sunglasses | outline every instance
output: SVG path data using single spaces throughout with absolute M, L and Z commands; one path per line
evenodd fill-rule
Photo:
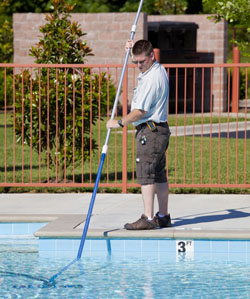
M 135 61 L 137 60 L 132 61 L 132 63 L 137 65 L 138 64 L 144 64 L 146 61 L 146 59 L 142 60 Z

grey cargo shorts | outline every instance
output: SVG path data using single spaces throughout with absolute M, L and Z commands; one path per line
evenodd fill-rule
M 136 127 L 137 128 L 136 143 L 137 148 L 136 151 L 136 174 L 139 185 L 145 185 L 157 183 L 162 183 L 167 182 L 166 169 L 166 151 L 168 147 L 169 143 L 170 131 L 167 123 L 163 123 L 156 126 L 157 130 L 153 133 L 147 125 L 148 124 L 143 124 Z

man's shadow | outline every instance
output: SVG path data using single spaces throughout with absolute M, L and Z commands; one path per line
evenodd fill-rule
M 239 209 L 230 209 L 226 210 L 223 210 L 219 211 L 209 212 L 209 214 L 213 214 L 211 215 L 207 215 L 208 213 L 192 215 L 184 216 L 185 217 L 174 218 L 173 221 L 174 222 L 172 226 L 174 227 L 179 226 L 183 226 L 193 224 L 201 223 L 216 222 L 229 219 L 243 218 L 248 217 L 250 216 L 250 213 L 243 212 L 238 210 Z M 214 214 L 220 212 L 224 212 L 227 211 L 229 212 L 226 214 L 219 214 L 213 215 Z M 248 209 L 250 207 L 246 207 L 242 208 L 239 208 L 240 210 L 244 209 Z M 189 218 L 192 217 L 193 215 L 193 218 Z

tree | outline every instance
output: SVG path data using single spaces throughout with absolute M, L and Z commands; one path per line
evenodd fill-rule
M 250 56 L 250 41 L 249 37 L 250 29 L 250 0 L 231 0 L 233 1 L 223 0 L 219 1 L 215 0 L 203 0 L 203 5 L 204 3 L 205 10 L 215 14 L 212 18 L 213 18 L 215 22 L 219 22 L 221 19 L 225 19 L 230 24 L 234 26 L 239 26 L 247 29 L 248 34 L 248 40 L 243 40 L 236 37 L 235 41 L 243 52 L 246 55 Z
M 198 14 L 203 12 L 203 9 L 202 0 L 188 0 L 187 3 L 187 7 L 186 14 Z
M 77 2 L 76 0 L 76 5 L 74 11 L 75 12 L 79 12 L 83 13 L 90 12 L 88 13 L 108 12 L 118 12 L 122 6 L 123 6 L 126 1 L 127 0 L 78 0 Z
M 122 12 L 136 12 L 138 9 L 139 1 L 127 0 L 124 5 L 120 10 Z M 145 12 L 149 14 L 149 15 L 154 14 L 155 10 L 156 10 L 155 5 L 156 0 L 144 0 L 142 8 L 142 12 Z
M 12 61 L 13 53 L 13 46 L 12 48 L 13 40 L 13 31 L 11 25 L 9 21 L 5 20 L 1 27 L 0 28 L 0 63 L 9 63 Z M 8 69 L 6 69 L 6 79 L 5 76 L 5 72 L 3 68 L 1 68 L 0 71 L 0 108 L 4 107 L 5 103 L 5 91 L 6 93 L 7 105 L 10 105 L 12 101 L 12 86 L 11 71 Z
M 49 162 L 49 166 L 58 167 L 58 178 L 62 180 L 66 153 L 66 167 L 74 162 L 88 159 L 91 154 L 91 147 L 93 151 L 97 148 L 96 142 L 90 138 L 90 126 L 95 124 L 99 114 L 107 113 L 107 99 L 109 91 L 109 98 L 111 105 L 115 95 L 115 88 L 111 80 L 104 72 L 99 75 L 92 72 L 86 68 L 80 67 L 76 69 L 60 67 L 61 68 L 39 68 L 31 75 L 29 71 L 25 70 L 15 78 L 16 90 L 16 132 L 18 141 L 32 146 L 38 153 L 43 152 L 45 156 L 45 162 Z M 31 56 L 36 58 L 35 63 L 58 64 L 83 64 L 88 56 L 93 55 L 92 51 L 81 38 L 87 34 L 82 32 L 78 23 L 70 21 L 70 13 L 74 7 L 70 5 L 64 0 L 53 0 L 54 11 L 45 17 L 47 22 L 40 30 L 43 36 L 38 43 L 30 51 Z M 101 111 L 99 111 L 99 100 L 101 104 Z
M 202 11 L 201 0 L 144 0 L 142 8 L 142 11 L 148 13 L 149 15 L 158 14 L 177 14 L 186 13 L 187 9 L 189 9 L 189 13 L 198 13 Z M 136 12 L 140 1 L 130 0 L 86 0 L 78 0 L 74 11 L 77 12 L 96 12 L 94 13 L 101 12 Z
M 149 15 L 158 14 L 180 14 L 185 13 L 185 12 L 187 8 L 187 0 L 144 0 L 143 4 L 142 11 L 148 13 Z M 120 10 L 120 11 L 124 12 L 128 12 L 137 11 L 138 7 L 138 1 L 131 0 L 127 0 L 124 5 Z
M 185 14 L 185 13 L 187 9 L 187 0 L 157 0 L 155 3 L 156 12 L 162 15 L 163 14 Z
M 180 14 L 184 13 L 187 14 L 193 14 L 202 13 L 202 0 L 144 0 L 142 10 L 150 15 L 155 14 Z M 76 4 L 74 12 L 80 12 L 84 13 L 89 12 L 95 13 L 102 12 L 134 12 L 138 10 L 139 0 L 76 0 Z
M 11 62 L 13 53 L 12 43 L 13 37 L 13 30 L 9 21 L 5 20 L 1 28 L 0 29 L 0 62 L 2 63 L 6 63 Z
M 19 12 L 34 12 L 38 13 L 43 12 L 47 12 L 51 11 L 51 0 L 35 0 L 37 1 L 31 0 L 2 0 L 0 4 L 0 13 L 3 13 L 10 16 L 14 13 Z

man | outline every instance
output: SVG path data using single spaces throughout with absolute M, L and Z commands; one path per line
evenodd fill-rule
M 126 47 L 132 49 L 132 60 L 138 67 L 141 72 L 138 77 L 138 85 L 134 92 L 130 113 L 118 120 L 113 119 L 107 122 L 107 128 L 117 128 L 122 127 L 131 123 L 136 127 L 136 144 L 137 148 L 136 155 L 136 173 L 138 182 L 141 186 L 141 190 L 144 206 L 144 213 L 141 218 L 134 222 L 125 224 L 125 228 L 129 230 L 155 229 L 159 227 L 167 227 L 171 226 L 171 220 L 168 211 L 168 184 L 166 176 L 165 163 L 166 165 L 165 154 L 168 146 L 170 133 L 167 121 L 168 100 L 169 90 L 168 76 L 164 67 L 156 61 L 151 43 L 146 40 L 139 40 L 133 45 L 132 41 L 128 41 Z M 154 217 L 154 200 L 155 192 L 157 195 L 159 207 L 159 211 Z

